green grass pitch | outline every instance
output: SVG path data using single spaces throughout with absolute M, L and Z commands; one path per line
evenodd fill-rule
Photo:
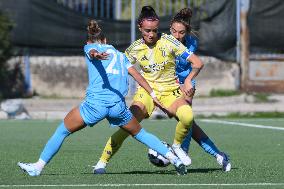
M 38 158 L 43 147 L 58 125 L 59 121 L 30 120 L 26 121 L 0 120 L 0 188 L 40 188 L 44 187 L 59 188 L 143 188 L 256 188 L 284 188 L 284 130 L 265 129 L 213 123 L 208 123 L 200 119 L 196 121 L 211 138 L 220 149 L 225 151 L 230 155 L 233 169 L 229 173 L 222 172 L 215 159 L 204 152 L 196 143 L 192 142 L 190 153 L 192 160 L 192 165 L 188 170 L 188 174 L 184 176 L 178 176 L 171 165 L 165 168 L 157 168 L 150 164 L 147 157 L 147 148 L 133 139 L 128 137 L 121 149 L 110 162 L 105 175 L 93 175 L 91 166 L 97 161 L 108 138 L 116 129 L 110 128 L 107 122 L 103 121 L 92 128 L 87 128 L 68 137 L 59 152 L 45 169 L 40 177 L 29 177 L 20 170 L 16 165 L 18 161 L 29 162 L 35 162 Z M 157 135 L 162 140 L 172 143 L 176 122 L 172 120 L 147 120 L 142 122 L 143 127 Z M 228 121 L 284 128 L 284 119 L 266 119 L 224 119 Z

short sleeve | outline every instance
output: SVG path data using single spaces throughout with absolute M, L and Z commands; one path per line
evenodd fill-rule
M 86 55 L 88 59 L 91 60 L 92 59 L 89 54 L 91 50 L 96 50 L 96 48 L 93 48 L 95 47 L 89 45 L 85 45 L 84 47 L 84 51 L 85 57 Z
M 168 45 L 171 50 L 175 55 L 176 56 L 186 57 L 186 58 L 192 54 L 183 44 L 174 37 L 172 35 L 168 35 L 164 34 L 162 37 L 166 40 L 166 44 Z
M 128 61 L 129 62 L 131 63 L 129 64 L 135 64 L 136 62 L 136 57 L 135 59 L 134 54 L 135 54 L 133 48 L 129 47 L 130 48 L 127 48 L 125 52 L 125 56 L 127 57 Z
M 127 69 L 128 69 L 133 66 L 130 62 L 126 55 L 124 54 L 123 53 L 124 59 L 124 63 Z

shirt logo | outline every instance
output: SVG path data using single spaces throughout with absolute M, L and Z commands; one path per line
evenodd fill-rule
M 166 52 L 165 48 L 161 47 L 159 49 L 161 52 L 163 57 L 166 57 Z
M 141 61 L 148 61 L 148 59 L 145 54 L 141 59 Z

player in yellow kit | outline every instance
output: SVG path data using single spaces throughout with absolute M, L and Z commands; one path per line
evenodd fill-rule
M 185 100 L 182 93 L 179 88 L 179 84 L 176 82 L 175 59 L 178 55 L 182 57 L 192 64 L 192 71 L 186 79 L 184 87 L 184 94 L 191 97 L 194 93 L 194 89 L 191 83 L 191 81 L 199 72 L 203 65 L 199 58 L 190 51 L 180 42 L 170 35 L 162 34 L 158 34 L 159 19 L 152 7 L 148 6 L 144 6 L 141 11 L 138 21 L 138 25 L 142 35 L 142 38 L 136 41 L 127 49 L 125 53 L 127 57 L 132 64 L 136 63 L 140 66 L 142 74 L 153 89 L 154 92 L 149 95 L 144 89 L 138 88 L 133 100 L 130 110 L 139 122 L 151 115 L 155 107 L 152 97 L 156 96 L 160 101 L 178 121 L 172 147 L 175 152 L 185 165 L 191 165 L 191 160 L 185 152 L 181 148 L 181 144 L 191 126 L 193 118 L 193 113 L 191 108 Z M 99 162 L 96 165 L 94 169 L 94 173 L 99 174 L 105 173 L 106 166 L 110 159 L 120 147 L 129 134 L 120 129 L 110 137 L 107 143 Z

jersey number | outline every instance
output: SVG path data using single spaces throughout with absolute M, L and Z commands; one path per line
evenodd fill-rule
M 119 74 L 119 70 L 118 70 L 114 68 L 115 64 L 117 61 L 117 56 L 121 56 L 119 55 L 112 49 L 107 49 L 106 53 L 114 55 L 113 56 L 113 58 L 112 58 L 110 63 L 106 69 L 106 73 L 108 73 L 115 74 L 115 75 Z

